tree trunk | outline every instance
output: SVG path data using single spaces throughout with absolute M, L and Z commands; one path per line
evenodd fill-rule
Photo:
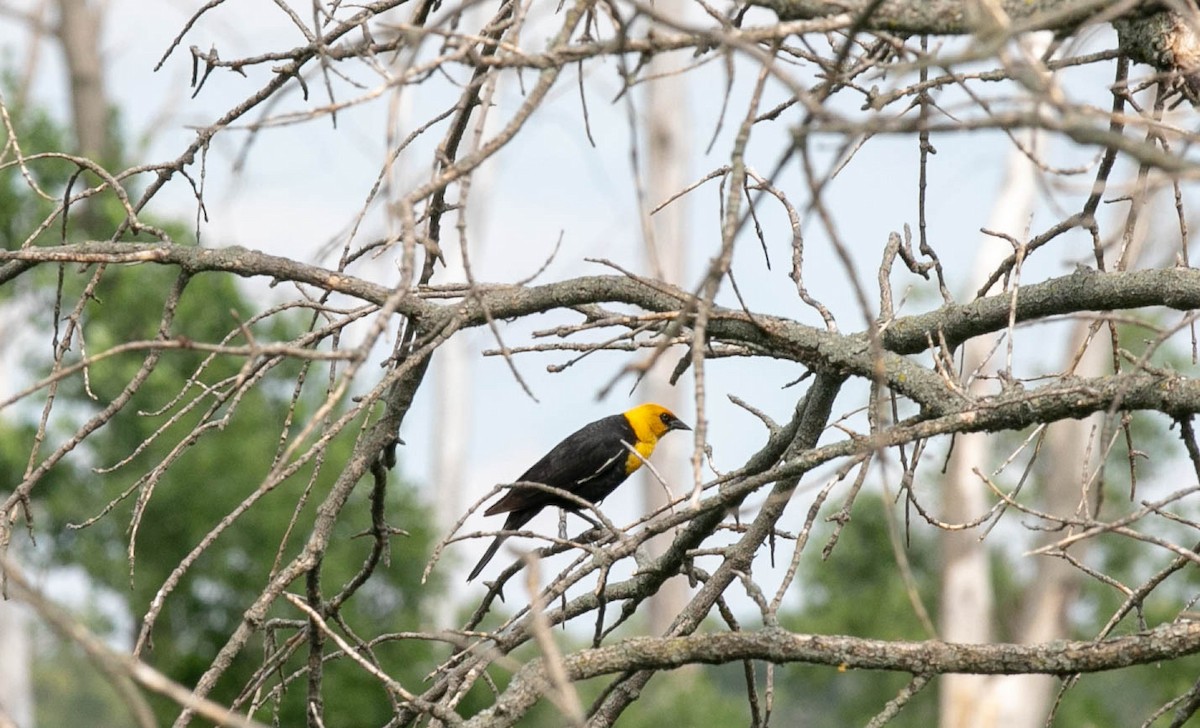
M 106 94 L 102 72 L 103 66 L 99 45 L 102 28 L 102 11 L 98 4 L 87 0 L 58 0 L 59 16 L 58 32 L 68 73 L 73 123 L 78 152 L 83 156 L 103 162 L 111 152 L 108 137 L 109 103 Z
M 939 636 L 948 642 L 992 642 L 995 619 L 992 577 L 987 543 L 980 540 L 978 530 L 942 531 L 941 544 L 943 556 L 939 616 Z M 980 517 L 990 505 L 985 484 L 971 471 L 976 467 L 986 470 L 991 442 L 986 432 L 957 435 L 946 473 L 942 519 L 952 523 L 962 523 Z M 940 679 L 939 722 L 941 728 L 1007 728 L 1011 725 L 998 719 L 1001 708 L 989 687 L 992 677 L 956 673 Z M 987 229 L 1023 237 L 1036 199 L 1037 169 L 1025 154 L 1014 148 L 1009 152 L 1005 174 Z M 1012 251 L 1007 242 L 985 234 L 980 241 L 970 288 L 976 290 Z M 986 357 L 993 356 L 986 369 L 992 372 L 1003 365 L 1003 351 L 992 353 L 996 337 L 978 337 L 963 344 L 962 376 L 969 376 L 983 366 Z M 1031 147 L 1035 142 L 1035 133 L 1019 134 L 1022 143 Z M 973 395 L 989 387 L 977 378 L 970 388 Z
M 32 660 L 29 636 L 30 623 L 17 601 L 0 599 L 0 645 L 4 645 L 0 652 L 0 726 L 12 725 L 22 728 L 33 728 L 34 712 L 30 665 Z
M 646 176 L 647 184 L 644 215 L 688 185 L 688 150 L 690 146 L 685 80 L 671 75 L 648 84 L 645 99 Z M 646 256 L 655 278 L 683 285 L 686 274 L 687 197 L 674 202 L 644 222 Z M 684 577 L 675 577 L 666 581 L 649 602 L 647 610 L 649 634 L 664 635 L 674 617 L 688 604 L 688 588 Z M 693 442 L 685 437 L 665 438 L 655 459 L 657 469 L 676 492 L 693 487 L 690 472 L 686 467 Z M 679 413 L 684 402 L 679 389 L 670 385 L 667 379 L 673 363 L 663 359 L 646 380 L 645 397 Z M 650 471 L 639 476 L 645 513 L 666 505 L 668 495 Z M 666 17 L 681 17 L 685 11 L 681 0 L 666 0 L 655 5 Z M 672 68 L 672 61 L 657 55 L 650 63 L 650 75 L 655 76 Z M 671 543 L 669 533 L 648 542 L 650 553 L 656 557 Z

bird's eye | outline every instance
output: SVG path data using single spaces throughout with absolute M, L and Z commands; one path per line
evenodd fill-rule
M 670 415 L 666 414 L 668 413 L 664 413 L 660 415 L 660 419 L 664 424 L 668 424 L 670 420 Z

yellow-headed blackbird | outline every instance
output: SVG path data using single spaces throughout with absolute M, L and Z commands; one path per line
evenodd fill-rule
M 606 417 L 585 426 L 563 440 L 515 481 L 537 483 L 569 492 L 590 503 L 597 504 L 638 469 L 654 450 L 659 438 L 670 431 L 691 429 L 666 408 L 656 404 L 642 404 L 623 413 Z M 554 506 L 578 512 L 580 505 L 545 490 L 516 486 L 485 511 L 485 515 L 509 513 L 502 529 L 509 531 L 518 530 L 546 506 Z M 466 580 L 472 581 L 493 557 L 507 536 L 496 537 Z

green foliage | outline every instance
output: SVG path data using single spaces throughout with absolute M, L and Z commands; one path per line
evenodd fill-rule
M 0 247 L 10 249 L 20 246 L 29 232 L 48 216 L 58 202 L 75 166 L 63 159 L 32 159 L 23 167 L 14 164 L 0 167 Z M 42 151 L 67 149 L 66 136 L 61 126 L 56 123 L 44 109 L 32 106 L 11 108 L 10 117 L 24 156 L 30 156 Z M 7 130 L 0 125 L 0 150 L 11 143 Z M 37 194 L 31 186 L 30 181 L 44 194 Z M 11 83 L 0 81 L 6 87 L 11 87 Z
M 270 370 L 263 381 L 239 390 L 245 359 L 188 350 L 165 350 L 149 377 L 116 415 L 64 458 L 32 493 L 38 547 L 31 555 L 46 565 L 82 565 L 95 585 L 120 597 L 130 615 L 143 615 L 175 567 L 224 519 L 259 487 L 281 448 L 280 433 L 304 424 L 324 399 L 329 370 L 288 361 Z M 363 423 L 358 421 L 333 438 L 318 466 L 310 464 L 262 497 L 205 549 L 169 596 L 153 630 L 149 662 L 177 681 L 194 685 L 278 565 L 296 555 L 313 522 L 315 505 L 341 472 Z M 185 282 L 167 338 L 244 346 L 243 325 L 260 341 L 290 340 L 308 328 L 309 315 L 287 312 L 248 324 L 252 309 L 229 276 L 202 275 L 183 282 L 178 271 L 151 265 L 107 267 L 82 315 L 82 334 L 71 347 L 92 356 L 126 342 L 156 340 L 172 291 Z M 387 559 L 339 613 L 347 626 L 368 635 L 416 629 L 439 586 L 420 583 L 420 572 L 431 545 L 430 516 L 408 485 L 392 481 L 386 495 L 388 523 L 411 534 L 393 537 Z M 62 381 L 55 405 L 56 421 L 41 448 L 42 458 L 127 389 L 150 354 L 139 349 L 106 358 L 89 367 L 86 386 L 79 376 Z M 103 679 L 79 678 L 72 647 L 54 643 L 38 656 L 39 723 L 53 725 L 62 705 L 92 716 L 113 715 Z M 381 687 L 367 680 L 361 668 L 344 658 L 327 661 L 323 697 L 339 725 L 381 725 L 392 713 Z M 323 596 L 332 597 L 362 566 L 371 547 L 369 481 L 358 486 L 337 527 L 321 571 Z M 14 166 L 0 171 L 0 246 L 21 245 L 18 235 L 52 210 L 55 201 L 37 198 Z M 63 268 L 60 292 L 50 278 L 24 295 L 38 296 L 38 331 L 63 330 L 54 319 L 55 301 L 77 301 L 97 269 Z M 373 649 L 380 667 L 398 679 L 418 682 L 433 660 L 428 643 L 408 641 L 381 643 Z M 70 239 L 107 239 L 123 220 L 122 207 L 108 194 L 71 213 Z M 0 472 L 7 482 L 20 482 L 34 437 L 31 422 L 0 420 Z M 62 130 L 46 114 L 30 109 L 17 116 L 24 153 L 65 148 Z M 305 677 L 301 674 L 267 701 L 261 718 L 274 712 L 282 725 L 304 724 Z M 258 642 L 235 661 L 211 697 L 229 704 L 246 685 L 268 646 Z M 29 164 L 38 183 L 51 195 L 61 195 L 75 169 L 56 159 Z M 26 358 L 31 381 L 48 373 L 49 343 Z M 304 648 L 268 680 L 266 691 L 304 666 Z M 178 707 L 156 700 L 162 723 L 169 723 Z M 162 473 L 155 471 L 181 442 L 187 445 Z M 277 646 L 296 634 L 293 627 L 271 634 Z M 176 242 L 189 239 L 181 225 L 166 225 Z M 297 611 L 278 607 L 272 616 L 296 620 Z M 135 505 L 142 500 L 146 508 L 133 531 Z M 112 509 L 85 529 L 70 527 Z M 124 644 L 133 636 L 110 635 Z
M 217 357 L 192 384 L 188 382 L 208 355 L 193 351 L 169 351 L 127 406 L 87 440 L 88 459 L 113 472 L 95 476 L 76 472 L 74 484 L 49 490 L 41 504 L 51 516 L 55 560 L 84 565 L 96 580 L 115 587 L 129 582 L 128 607 L 133 614 L 143 614 L 168 575 L 199 542 L 261 484 L 275 457 L 292 402 L 288 382 L 297 379 L 297 364 L 283 366 L 269 375 L 282 386 L 255 386 L 240 396 L 235 407 L 217 402 L 217 396 L 236 384 L 242 360 Z M 326 493 L 350 454 L 359 425 L 352 424 L 331 443 L 319 474 L 308 466 L 264 496 L 204 551 L 167 602 L 153 632 L 152 663 L 182 684 L 194 684 L 241 619 L 241 615 L 268 580 L 282 542 L 285 561 L 299 549 L 315 514 L 310 493 Z M 392 559 L 342 611 L 346 623 L 368 634 L 415 629 L 432 587 L 421 585 L 419 571 L 433 537 L 426 527 L 429 518 L 408 487 L 394 482 L 388 492 L 389 521 L 413 534 L 392 539 Z M 158 268 L 140 267 L 108 273 L 89 312 L 86 336 L 90 351 L 101 351 L 122 341 L 153 339 L 174 275 Z M 188 283 L 172 333 L 195 341 L 220 342 L 248 309 L 227 277 L 200 277 Z M 371 539 L 354 537 L 369 529 L 369 483 L 361 484 L 338 527 L 322 568 L 323 593 L 329 597 L 363 565 Z M 361 668 L 343 659 L 330 662 L 325 679 L 327 709 L 345 708 L 366 726 L 386 722 L 389 705 L 380 688 L 365 682 Z M 147 354 L 136 352 L 106 359 L 90 369 L 89 386 L 102 403 L 113 400 L 133 378 Z M 378 648 L 380 665 L 398 679 L 418 680 L 431 659 L 428 646 L 408 641 Z M 262 643 L 233 665 L 212 698 L 232 703 L 262 657 Z M 187 440 L 212 405 L 224 426 L 208 429 L 155 481 L 140 481 L 164 460 L 173 444 Z M 325 373 L 313 367 L 295 405 L 294 421 L 305 422 L 322 398 Z M 303 679 L 293 683 L 274 706 L 286 725 L 303 720 Z M 132 569 L 124 551 L 138 498 L 148 498 L 137 528 Z M 293 317 L 256 326 L 263 341 L 300 326 Z M 76 383 L 67 393 L 86 417 L 99 408 Z M 114 510 L 84 530 L 70 530 L 68 522 L 81 522 L 119 500 Z M 304 653 L 284 667 L 283 675 L 301 667 Z M 183 409 L 194 397 L 202 403 L 191 412 Z M 276 616 L 296 619 L 295 610 L 282 610 Z M 176 708 L 163 704 L 164 721 Z M 280 643 L 293 632 L 278 633 Z
M 803 605 L 781 617 L 784 626 L 797 632 L 852 635 L 884 639 L 923 640 L 931 636 L 920 625 L 893 557 L 883 508 L 895 508 L 902 522 L 900 507 L 887 505 L 867 492 L 859 497 L 851 517 L 827 563 L 820 562 L 820 549 L 831 528 L 818 528 L 802 558 L 797 583 Z M 909 681 L 910 675 L 861 671 L 843 671 L 823 666 L 791 665 L 776 667 L 775 715 L 779 724 L 815 728 L 864 724 Z M 1200 668 L 1200 656 L 1084 677 L 1067 692 L 1059 708 L 1055 725 L 1099 727 L 1138 724 L 1157 708 L 1190 689 Z M 1126 584 L 1136 585 L 1172 560 L 1171 554 L 1153 555 L 1149 564 L 1138 544 L 1123 537 L 1097 540 L 1087 561 Z M 1095 580 L 1085 580 L 1071 613 L 1075 626 L 1074 639 L 1089 640 L 1124 600 L 1124 594 Z M 922 602 L 934 613 L 938 580 L 935 535 L 922 525 L 913 528 L 906 551 Z M 1184 569 L 1158 589 L 1147 602 L 1143 616 L 1150 626 L 1172 620 L 1179 609 L 1198 592 L 1188 577 L 1191 569 Z M 1030 585 L 1018 574 L 1010 555 L 997 554 L 992 564 L 998 615 L 1014 617 Z M 889 725 L 900 726 L 935 726 L 937 718 L 937 681 L 920 692 Z M 1132 615 L 1117 628 L 1117 635 L 1140 629 Z M 1139 433 L 1137 442 L 1155 442 L 1153 433 Z M 739 685 L 735 679 L 722 686 L 730 696 Z
M 781 623 L 788 629 L 805 633 L 842 634 L 881 639 L 923 640 L 930 637 L 917 615 L 892 552 L 885 509 L 891 509 L 901 528 L 903 523 L 902 504 L 895 506 L 866 491 L 858 496 L 847 523 L 827 561 L 821 561 L 821 551 L 833 529 L 828 523 L 816 528 L 803 555 L 795 585 L 802 597 L 802 607 L 781 616 Z M 910 675 L 850 670 L 800 664 L 776 667 L 775 724 L 818 728 L 866 724 L 910 680 Z M 921 601 L 932 614 L 936 603 L 937 564 L 934 545 L 924 528 L 914 527 L 905 551 Z M 936 724 L 937 704 L 935 689 L 931 685 L 916 696 L 889 726 L 927 726 Z

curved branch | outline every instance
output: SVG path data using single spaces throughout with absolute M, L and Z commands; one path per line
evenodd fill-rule
M 1015 322 L 1019 323 L 1052 316 L 1091 311 L 1111 311 L 1160 306 L 1182 311 L 1200 309 L 1200 271 L 1181 268 L 1158 269 L 1127 272 L 1101 272 L 1081 267 L 1070 275 L 1050 279 L 1041 283 L 1020 286 L 1016 294 Z M 883 347 L 903 355 L 928 350 L 931 336 L 936 342 L 940 332 L 951 348 L 973 337 L 999 331 L 1006 327 L 1012 307 L 1012 292 L 981 298 L 965 305 L 945 306 L 927 313 L 897 319 L 882 333 Z
M 829 369 L 874 379 L 882 369 L 889 387 L 920 404 L 933 416 L 955 411 L 942 376 L 900 355 L 921 353 L 942 338 L 953 347 L 975 336 L 1001 331 L 1008 326 L 1013 293 L 1007 292 L 961 305 L 944 306 L 928 313 L 895 319 L 883 330 L 883 362 L 875 361 L 865 334 L 840 335 L 780 317 L 712 306 L 707 333 L 713 338 L 750 344 L 774 357 L 794 360 L 812 368 Z M 30 263 L 154 263 L 178 265 L 189 273 L 220 271 L 247 277 L 260 276 L 309 285 L 379 304 L 387 300 L 392 289 L 351 275 L 236 246 L 214 249 L 174 245 L 93 242 L 0 252 L 0 283 L 28 269 Z M 466 329 L 486 323 L 488 313 L 497 320 L 596 303 L 615 302 L 639 306 L 653 312 L 685 311 L 692 294 L 663 282 L 648 283 L 624 276 L 587 276 L 536 286 L 494 285 L 478 286 L 469 300 L 440 305 L 422 298 L 423 289 L 406 297 L 396 307 L 397 313 L 415 318 L 432 331 L 454 318 Z M 1160 306 L 1181 310 L 1200 309 L 1200 270 L 1177 268 L 1111 273 L 1082 269 L 1068 275 L 1019 288 L 1014 319 L 1018 323 L 1048 316 Z M 455 295 L 458 289 L 438 289 L 442 295 Z
M 690 663 L 723 664 L 750 659 L 780 664 L 793 663 L 820 664 L 839 668 L 883 670 L 921 674 L 965 673 L 999 675 L 1028 674 L 1066 675 L 1115 669 L 1200 653 L 1200 622 L 1178 622 L 1145 632 L 1102 641 L 1051 642 L 1038 644 L 965 644 L 936 641 L 907 642 L 793 633 L 775 627 L 761 630 L 660 638 L 632 638 L 604 647 L 582 650 L 562 657 L 561 664 L 571 681 L 634 670 L 656 670 L 676 668 Z M 542 659 L 529 662 L 512 679 L 506 692 L 494 705 L 463 725 L 501 727 L 515 723 L 550 687 Z

